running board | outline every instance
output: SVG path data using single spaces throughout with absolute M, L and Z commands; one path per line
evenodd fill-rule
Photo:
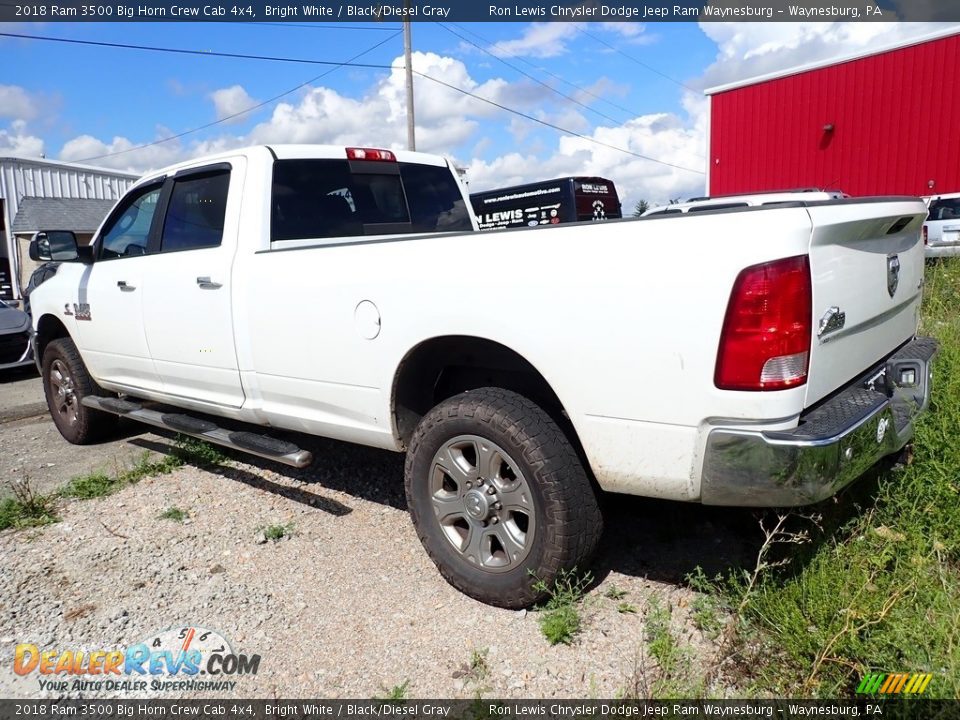
M 178 413 L 167 413 L 145 408 L 137 403 L 115 398 L 88 396 L 82 399 L 82 404 L 93 409 L 112 413 L 154 426 L 174 431 L 242 452 L 251 454 L 299 468 L 307 467 L 314 460 L 311 452 L 299 448 L 295 444 L 247 431 L 230 431 L 220 427 L 211 421 Z

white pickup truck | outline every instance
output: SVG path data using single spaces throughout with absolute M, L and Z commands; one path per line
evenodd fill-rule
M 419 153 L 322 146 L 251 147 L 149 173 L 119 201 L 88 246 L 78 247 L 72 233 L 40 232 L 31 245 L 32 258 L 64 260 L 57 274 L 32 294 L 36 352 L 53 420 L 70 443 L 93 442 L 121 415 L 300 467 L 313 460 L 290 433 L 271 438 L 264 429 L 294 431 L 404 452 L 407 500 L 420 540 L 444 576 L 457 588 L 487 603 L 520 608 L 538 600 L 537 578 L 549 585 L 563 568 L 584 567 L 602 532 L 599 490 L 713 504 L 759 506 L 806 504 L 825 499 L 910 440 L 916 415 L 928 407 L 934 341 L 916 337 L 925 264 L 920 232 L 927 210 L 918 198 L 844 199 L 489 233 L 477 233 L 464 190 L 446 160 Z

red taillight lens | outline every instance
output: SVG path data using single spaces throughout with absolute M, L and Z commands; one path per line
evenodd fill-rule
M 928 229 L 926 225 L 925 224 L 922 228 L 922 235 L 923 241 L 925 246 L 928 245 Z
M 362 148 L 352 147 L 346 149 L 348 159 L 353 160 L 362 160 L 381 161 L 396 162 L 396 158 L 393 152 L 389 150 L 372 148 Z
M 745 268 L 736 279 L 728 305 L 719 346 L 715 375 L 715 386 L 727 390 L 771 390 L 788 388 L 804 384 L 807 378 L 811 333 L 811 282 L 808 256 L 804 255 L 775 261 Z

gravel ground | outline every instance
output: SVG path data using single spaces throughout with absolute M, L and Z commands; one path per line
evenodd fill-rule
M 116 649 L 153 637 L 161 629 L 191 626 L 217 630 L 240 652 L 262 656 L 258 674 L 239 677 L 233 692 L 174 692 L 163 696 L 304 697 L 375 697 L 407 682 L 407 697 L 614 697 L 657 675 L 645 637 L 645 619 L 652 600 L 671 610 L 671 628 L 694 679 L 714 663 L 717 647 L 696 628 L 690 616 L 694 594 L 682 584 L 684 575 L 700 564 L 709 574 L 749 558 L 756 548 L 756 526 L 748 513 L 620 497 L 607 498 L 607 531 L 592 572 L 596 580 L 583 605 L 583 631 L 571 645 L 550 646 L 540 632 L 537 612 L 499 610 L 474 601 L 447 586 L 422 550 L 405 511 L 400 455 L 322 440 L 297 438 L 319 459 L 305 471 L 236 456 L 226 465 L 206 470 L 187 465 L 170 475 L 148 478 L 109 497 L 62 504 L 62 522 L 39 529 L 0 532 L 0 697 L 78 696 L 77 692 L 40 691 L 36 674 L 15 676 L 12 661 L 17 643 L 35 643 L 42 649 Z M 277 523 L 292 527 L 292 537 L 265 542 L 260 529 Z M 188 512 L 185 523 L 158 517 L 171 506 Z M 163 439 L 149 434 L 139 439 L 139 446 L 163 451 Z M 82 696 L 144 697 L 148 692 L 83 692 Z M 612 585 L 628 593 L 619 601 L 604 596 Z M 7 447 L 11 429 L 0 424 L 0 446 Z M 636 605 L 637 613 L 618 613 L 618 602 Z M 473 654 L 486 659 L 471 671 Z
M 95 471 L 113 472 L 143 454 L 145 448 L 141 444 L 149 437 L 146 426 L 130 422 L 122 424 L 119 432 L 112 441 L 90 446 L 72 446 L 63 439 L 50 420 L 40 379 L 35 370 L 29 368 L 0 372 L 0 499 L 10 495 L 10 482 L 28 479 L 35 490 L 41 493 L 52 493 L 71 477 Z

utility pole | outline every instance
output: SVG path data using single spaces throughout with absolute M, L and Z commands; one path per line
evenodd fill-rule
M 408 18 L 403 21 L 406 88 L 407 120 L 407 136 L 408 150 L 416 151 L 415 130 L 414 96 L 413 83 L 411 22 Z M 410 7 L 410 0 L 405 0 L 405 8 L 409 13 Z

